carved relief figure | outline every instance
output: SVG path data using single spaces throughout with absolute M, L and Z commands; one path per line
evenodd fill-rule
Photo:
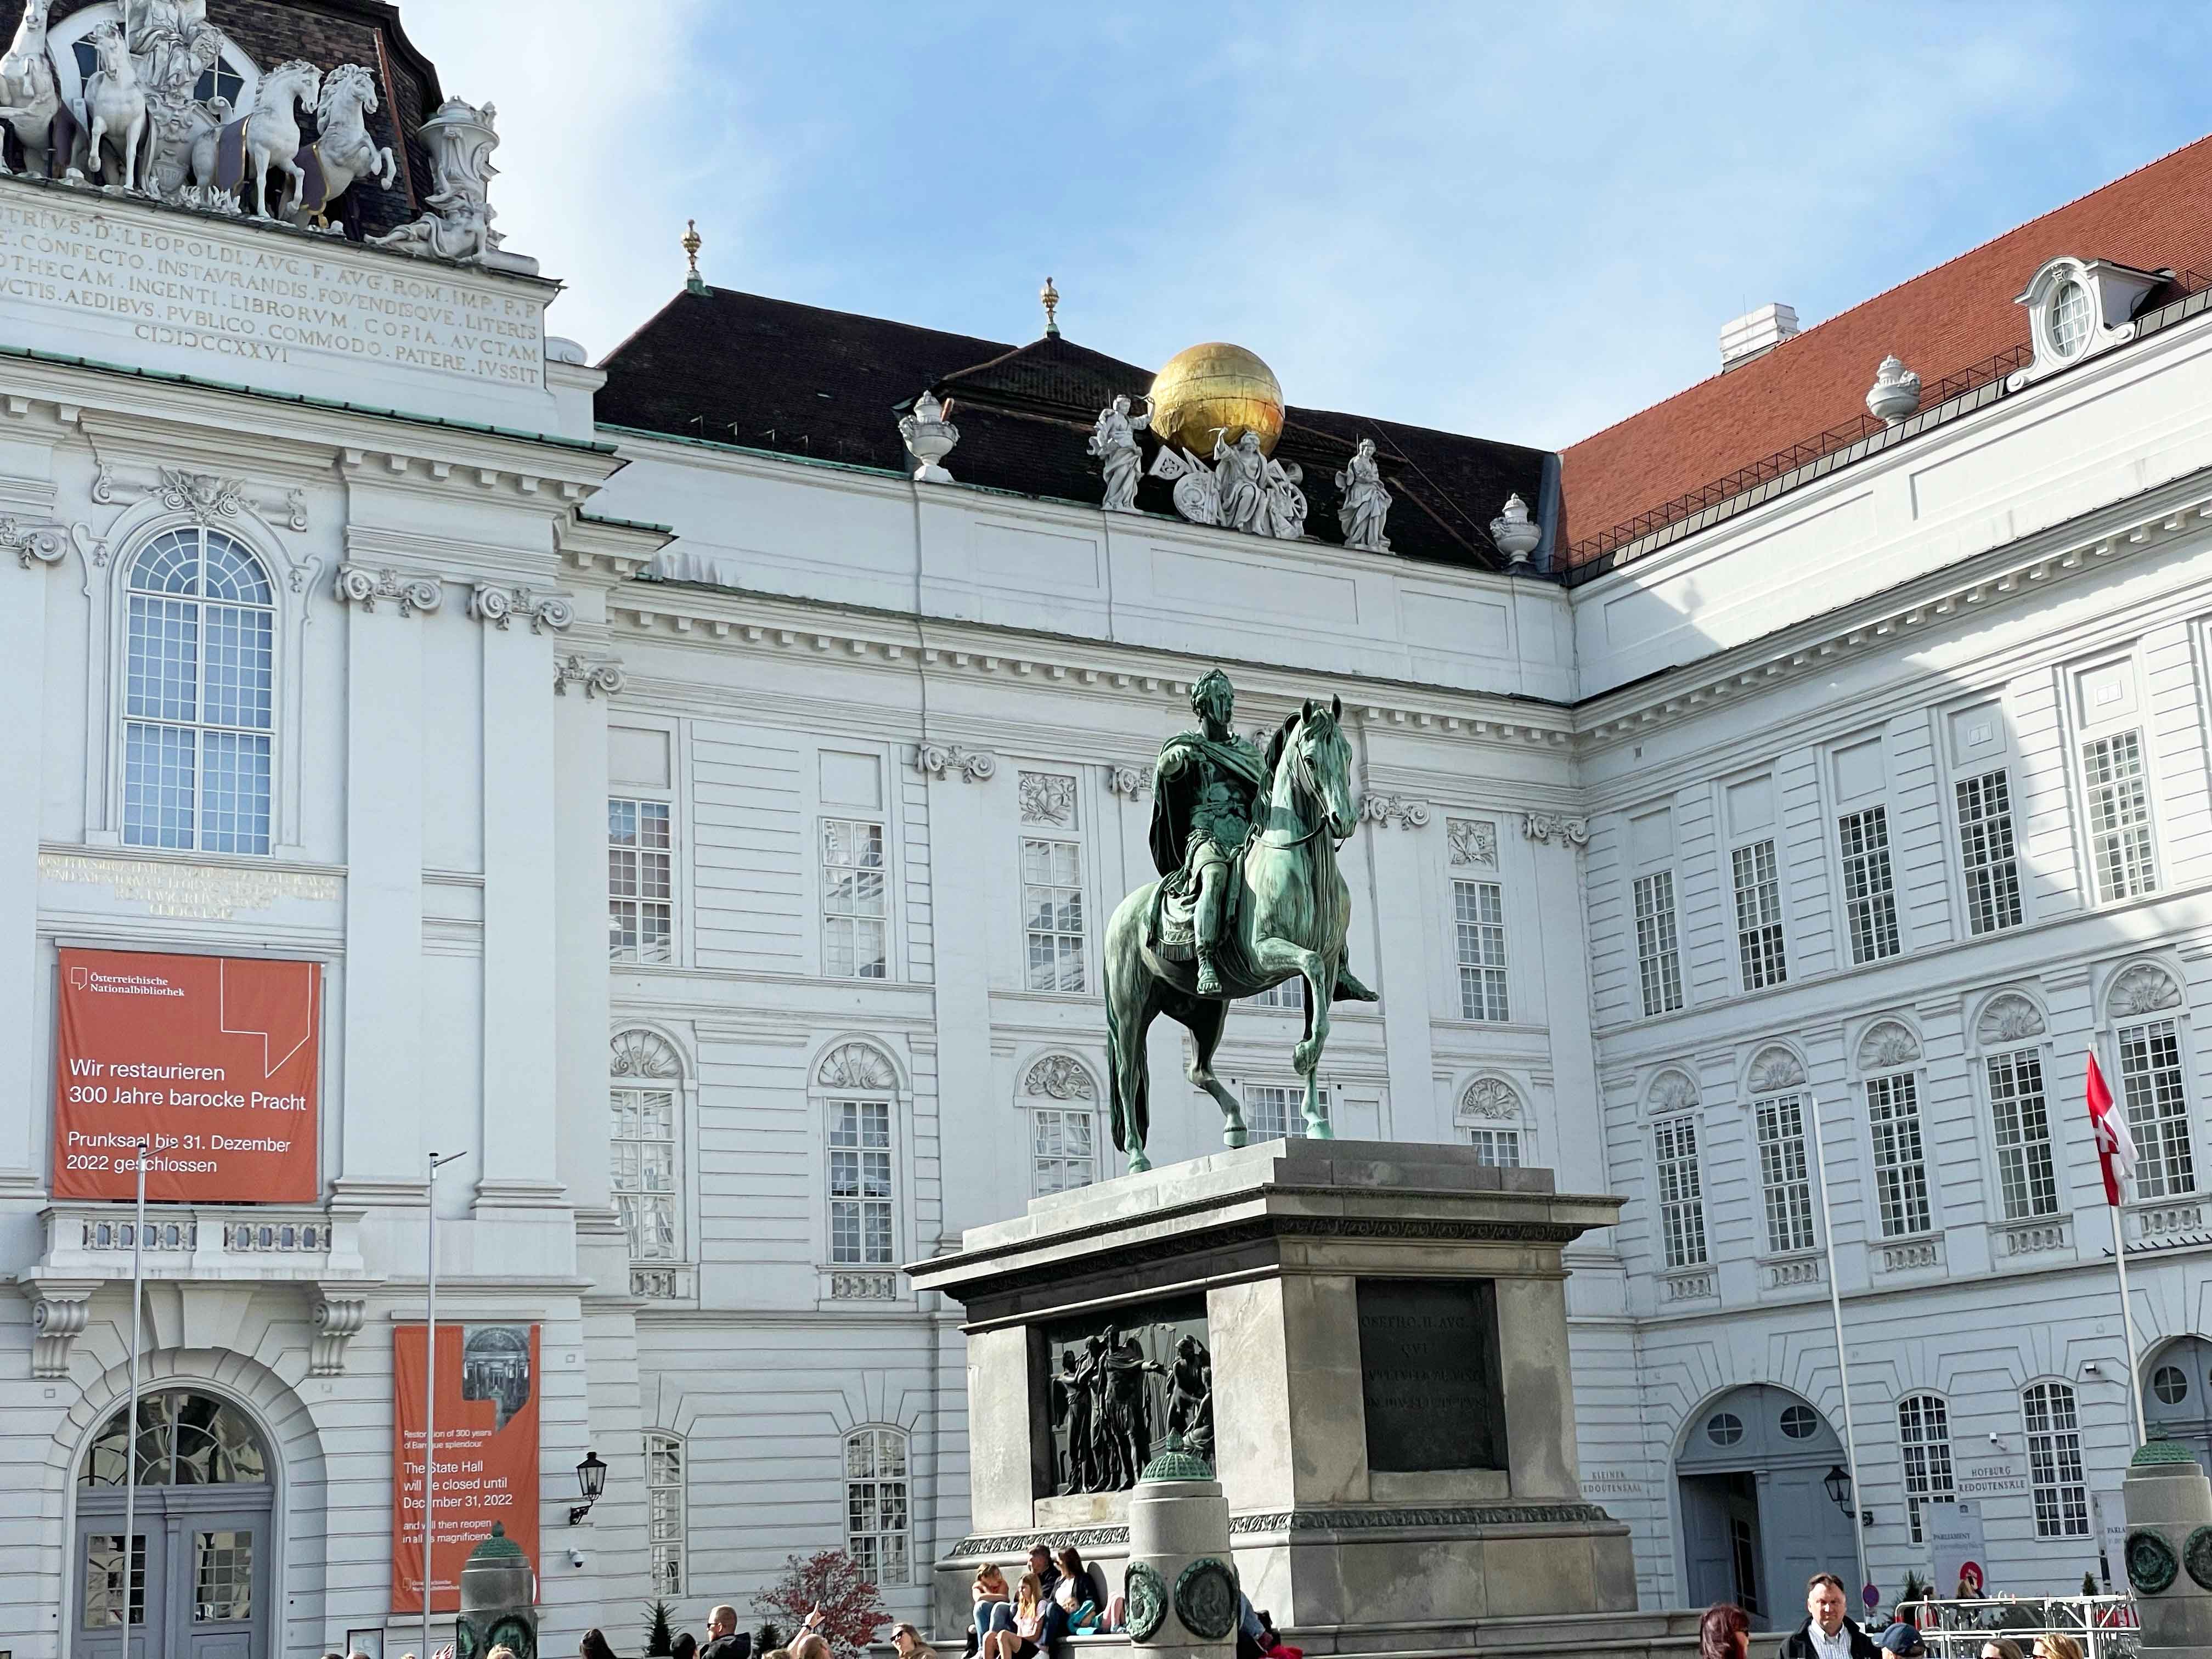
M 1184 1335 L 1176 1345 L 1176 1361 L 1168 1370 L 1171 1396 L 1166 1425 L 1170 1433 L 1182 1436 L 1184 1449 L 1211 1461 L 1214 1433 L 1210 1353 L 1194 1336 Z
M 1104 1379 L 1106 1439 L 1112 1462 L 1113 1491 L 1133 1486 L 1151 1455 L 1152 1432 L 1151 1404 L 1144 1380 L 1147 1373 L 1166 1375 L 1166 1368 L 1146 1358 L 1135 1336 L 1123 1337 L 1117 1328 L 1106 1333 L 1102 1365 Z
M 1338 513 L 1346 546 L 1366 550 L 1388 551 L 1390 545 L 1383 530 L 1394 498 L 1382 483 L 1374 441 L 1362 436 L 1346 467 L 1334 476 L 1342 496 Z
M 1148 428 L 1150 413 L 1132 415 L 1130 398 L 1116 394 L 1109 407 L 1100 412 L 1086 451 L 1101 460 L 1105 489 L 1101 506 L 1108 512 L 1135 512 L 1135 497 L 1142 475 L 1141 453 L 1137 434 Z
M 1089 1377 L 1085 1374 L 1074 1348 L 1062 1350 L 1060 1370 L 1053 1379 L 1053 1411 L 1054 1425 L 1064 1430 L 1067 1449 L 1061 1457 L 1058 1488 L 1062 1495 L 1096 1490 L 1096 1473 L 1093 1444 L 1095 1415 Z

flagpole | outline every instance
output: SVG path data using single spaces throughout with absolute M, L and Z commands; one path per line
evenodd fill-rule
M 1847 1516 L 1852 1531 L 1861 1587 L 1871 1583 L 1861 1510 L 1863 1496 L 1856 1459 L 1843 1313 L 1837 1270 L 1836 1247 L 1830 1206 L 1819 1096 L 1808 1091 L 1805 1097 L 1813 1133 L 1814 1164 L 1821 1207 L 1821 1229 L 1826 1249 L 1826 1265 L 1841 1389 L 1845 1456 L 1851 1486 L 1851 1503 Z M 1856 1589 L 1850 1599 L 1858 1599 Z
M 2127 1186 L 2138 1156 L 2122 1106 L 2114 1099 L 2102 1073 L 2093 1040 L 2085 1065 L 2085 1100 L 2089 1109 L 2112 1231 L 2114 1254 L 2123 1319 L 2122 1334 L 2126 1346 L 2130 1417 L 2138 1446 L 2148 1439 L 2138 1367 L 2138 1351 L 2127 1276 L 2124 1212 Z
M 424 1659 L 432 1658 L 432 1585 L 433 1582 L 435 1395 L 437 1254 L 436 1249 L 435 1176 L 441 1165 L 465 1155 L 460 1152 L 441 1157 L 434 1151 L 428 1154 L 426 1271 L 425 1394 L 422 1577 L 422 1644 Z
M 2136 1443 L 2139 1447 L 2148 1442 L 2137 1358 L 2138 1349 L 2133 1319 L 2126 1265 L 2123 1213 L 2119 1206 L 2107 1205 L 2112 1229 L 2120 1298 L 2123 1314 L 2123 1333 L 2127 1350 L 2128 1388 Z
M 125 1525 L 122 1540 L 122 1654 L 128 1659 L 131 1650 L 132 1569 L 134 1553 L 137 1410 L 140 1391 L 142 1330 L 143 1245 L 145 1224 L 146 1173 L 150 1151 L 150 1140 L 143 1137 L 137 1145 L 136 1200 L 132 1255 L 132 1313 L 129 1392 L 125 1441 L 126 1485 Z

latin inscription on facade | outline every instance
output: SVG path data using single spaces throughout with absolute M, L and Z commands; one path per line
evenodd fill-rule
M 1382 1473 L 1505 1468 L 1506 1444 L 1494 1285 L 1486 1280 L 1362 1280 L 1358 1283 L 1358 1312 L 1369 1468 Z
M 327 254 L 310 239 L 209 225 L 191 217 L 98 212 L 42 191 L 36 199 L 0 198 L 0 301 L 49 309 L 57 330 L 94 317 L 124 327 L 141 344 L 204 356 L 210 377 L 255 380 L 253 364 L 377 363 L 507 386 L 543 386 L 543 305 L 533 291 L 469 280 L 433 264 L 361 252 L 334 241 Z M 334 375 L 327 395 L 345 397 L 343 381 Z
M 118 901 L 144 903 L 152 916 L 228 921 L 240 910 L 266 911 L 283 900 L 331 902 L 342 896 L 342 885 L 337 877 L 311 872 L 197 865 L 62 854 L 41 854 L 39 871 L 43 880 L 107 886 Z

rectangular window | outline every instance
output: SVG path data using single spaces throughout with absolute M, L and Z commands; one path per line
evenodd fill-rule
M 1305 1091 L 1303 1085 L 1257 1085 L 1245 1089 L 1243 1093 L 1250 1139 L 1255 1142 L 1288 1138 L 1304 1138 L 1307 1133 L 1304 1114 Z M 1322 1103 L 1326 1109 L 1328 1091 L 1320 1091 Z
M 824 818 L 822 826 L 823 891 L 823 970 L 827 977 L 887 978 L 888 916 L 884 829 L 880 823 L 847 819 Z
M 1674 884 L 1671 872 L 1660 872 L 1636 878 L 1633 889 L 1638 966 L 1643 1012 L 1647 1017 L 1678 1011 L 1683 1005 Z
M 848 1553 L 865 1575 L 879 1585 L 905 1585 L 910 1578 L 906 1437 L 893 1430 L 866 1429 L 856 1431 L 846 1442 Z
M 1898 1408 L 1905 1486 L 1907 1496 L 1911 1543 L 1923 1543 L 1921 1510 L 1923 1504 L 1956 1502 L 1946 1402 L 1933 1395 L 1915 1395 L 1900 1401 Z
M 2023 918 L 2008 771 L 2001 769 L 1957 782 L 1955 792 L 1970 932 L 1978 935 L 2019 926 Z
M 1774 842 L 1769 839 L 1733 849 L 1732 859 L 1740 961 L 1744 988 L 1748 991 L 1784 983 L 1788 975 Z
M 2038 1537 L 2048 1538 L 2090 1536 L 2089 1514 L 2075 1398 L 2073 1389 L 2059 1383 L 2040 1383 L 2026 1389 L 2023 1398 Z
M 2130 1130 L 2139 1152 L 2135 1177 L 2136 1196 L 2147 1200 L 2191 1194 L 2195 1190 L 2193 1152 L 2176 1024 L 2168 1018 L 2120 1028 L 2118 1040 L 2123 1091 Z
M 2087 741 L 2082 748 L 2084 783 L 2089 812 L 2093 861 L 2099 901 L 2110 902 L 2157 891 L 2158 881 L 2139 732 L 2129 731 Z
M 647 1434 L 645 1447 L 647 1479 L 650 1565 L 653 1594 L 657 1597 L 681 1595 L 684 1592 L 684 1448 L 681 1441 L 671 1436 Z
M 665 963 L 672 960 L 672 858 L 671 810 L 665 802 L 613 798 L 609 800 L 609 866 L 610 954 L 614 961 Z
M 1294 975 L 1275 985 L 1257 994 L 1249 1000 L 1252 1006 L 1268 1008 L 1302 1011 L 1305 1006 L 1305 981 L 1302 975 Z
M 1876 806 L 1840 816 L 1838 825 L 1847 920 L 1854 964 L 1862 964 L 1898 955 L 1901 949 L 1887 826 L 1887 808 Z
M 1034 1192 L 1038 1197 L 1087 1186 L 1096 1179 L 1095 1115 L 1089 1111 L 1056 1108 L 1037 1108 L 1032 1114 Z
M 1495 883 L 1455 880 L 1454 885 L 1457 953 L 1463 1019 L 1500 1022 L 1508 1020 L 1505 942 L 1501 886 Z
M 1036 991 L 1082 992 L 1085 988 L 1084 912 L 1078 843 L 1024 836 L 1021 844 L 1022 900 L 1026 940 L 1029 989 Z
M 676 1096 L 671 1090 L 613 1090 L 610 1147 L 612 1197 L 629 1236 L 632 1261 L 673 1261 L 678 1256 L 676 1232 Z
M 82 1626 L 94 1629 L 121 1627 L 127 1614 L 125 1601 L 126 1589 L 122 1535 L 93 1533 L 84 1537 Z M 145 1535 L 133 1533 L 128 1567 L 128 1620 L 135 1630 L 145 1625 Z
M 1469 1142 L 1478 1152 L 1478 1164 L 1483 1167 L 1518 1168 L 1522 1164 L 1521 1131 L 1515 1129 L 1474 1127 L 1466 1131 Z
M 1687 1115 L 1656 1121 L 1653 1132 L 1662 1247 L 1666 1267 L 1674 1269 L 1700 1266 L 1708 1260 L 1695 1121 Z
M 1765 1200 L 1767 1244 L 1770 1253 L 1809 1250 L 1815 1243 L 1805 1134 L 1803 1097 L 1791 1093 L 1756 1102 L 1756 1121 Z
M 2059 1200 L 2039 1054 L 2033 1048 L 1989 1057 L 1987 1068 L 2004 1212 L 2007 1220 L 2027 1219 L 2057 1214 Z
M 890 1265 L 894 1260 L 890 1103 L 869 1101 L 837 1101 L 829 1103 L 831 1263 L 835 1265 Z
M 1866 1085 L 1882 1233 L 1885 1237 L 1907 1237 L 1932 1231 L 1932 1218 L 1915 1074 L 1910 1072 L 1870 1077 Z

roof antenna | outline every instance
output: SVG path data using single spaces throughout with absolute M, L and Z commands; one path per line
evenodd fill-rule
M 1038 296 L 1043 307 L 1046 317 L 1045 337 L 1060 338 L 1060 332 L 1056 321 L 1056 308 L 1060 298 L 1049 275 L 1046 279 Z
M 699 266 L 698 257 L 703 241 L 696 228 L 696 220 L 687 220 L 687 231 L 681 243 L 688 257 L 689 269 L 685 284 L 687 291 L 695 294 L 703 294 L 707 289 Z

